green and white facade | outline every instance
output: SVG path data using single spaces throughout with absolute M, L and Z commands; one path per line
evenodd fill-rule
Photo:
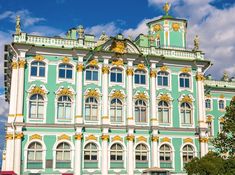
M 86 34 L 82 26 L 68 30 L 66 37 L 51 37 L 30 35 L 21 31 L 19 18 L 17 18 L 16 32 L 13 37 L 13 42 L 5 47 L 5 76 L 6 98 L 10 105 L 8 120 L 6 124 L 6 142 L 3 160 L 2 171 L 13 171 L 17 174 L 61 174 L 65 173 L 79 175 L 99 174 L 106 175 L 123 174 L 127 175 L 142 174 L 143 170 L 156 167 L 168 170 L 173 174 L 185 174 L 184 164 L 192 158 L 205 155 L 212 147 L 209 139 L 217 134 L 222 126 L 225 109 L 235 92 L 235 82 L 225 76 L 223 80 L 216 81 L 209 78 L 205 79 L 204 74 L 211 65 L 210 61 L 204 57 L 204 53 L 198 49 L 198 44 L 195 40 L 195 48 L 190 50 L 186 48 L 187 21 L 166 15 L 147 24 L 149 30 L 147 35 L 140 34 L 135 40 L 127 38 L 120 34 L 114 37 L 109 37 L 103 33 L 98 40 L 94 40 L 97 36 Z

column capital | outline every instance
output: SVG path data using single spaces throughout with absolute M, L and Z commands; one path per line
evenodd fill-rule
M 102 140 L 107 141 L 109 140 L 109 135 L 105 134 L 104 133 L 101 137 Z
M 77 72 L 82 72 L 84 68 L 84 65 L 81 63 L 79 63 L 76 68 L 77 70 Z
M 199 142 L 204 143 L 208 143 L 209 139 L 208 137 L 201 137 L 200 139 L 199 137 Z
M 203 74 L 204 73 L 200 73 L 198 72 L 195 77 L 196 77 L 196 80 L 199 81 L 204 81 L 206 79 Z
M 133 68 L 127 68 L 126 72 L 127 76 L 133 76 L 134 72 L 133 73 Z
M 11 64 L 12 69 L 17 69 L 18 67 L 18 62 L 17 61 L 13 61 Z
M 26 63 L 26 60 L 24 59 L 20 59 L 18 62 L 18 63 L 19 68 L 24 68 Z
M 159 141 L 159 137 L 158 136 L 154 136 L 153 134 L 152 138 L 152 142 L 158 142 Z
M 13 134 L 9 133 L 7 133 L 5 137 L 6 137 L 6 140 L 12 140 L 13 138 Z
M 129 141 L 134 141 L 135 137 L 133 134 L 130 134 L 126 136 L 126 139 Z
M 19 139 L 23 138 L 24 134 L 22 133 L 18 133 L 16 134 L 15 135 L 15 139 Z
M 104 74 L 108 74 L 109 72 L 109 67 L 107 66 L 103 66 L 102 69 L 102 73 Z
M 74 136 L 75 140 L 81 140 L 83 138 L 83 134 L 81 133 L 76 133 Z
M 151 77 L 155 78 L 156 76 L 156 71 L 155 70 L 151 70 L 150 73 L 150 77 L 153 78 Z

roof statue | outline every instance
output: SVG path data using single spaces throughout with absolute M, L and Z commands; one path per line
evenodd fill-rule
M 16 16 L 16 26 L 15 31 L 16 29 L 15 34 L 20 34 L 21 32 L 20 20 L 20 16 Z
M 107 36 L 106 33 L 105 34 L 104 30 L 99 38 L 99 40 L 97 42 L 97 46 L 104 44 L 105 42 L 109 40 L 108 34 Z
M 194 46 L 193 51 L 198 51 L 199 49 L 199 44 L 200 44 L 199 40 L 199 36 L 197 34 L 194 39 Z
M 83 38 L 84 33 L 84 29 L 82 25 L 79 25 L 77 29 L 77 30 L 79 37 L 79 38 Z
M 164 12 L 165 10 L 166 16 L 168 16 L 168 13 L 171 7 L 171 6 L 167 1 L 163 7 Z
M 225 71 L 222 78 L 223 81 L 229 81 L 229 77 L 227 72 Z

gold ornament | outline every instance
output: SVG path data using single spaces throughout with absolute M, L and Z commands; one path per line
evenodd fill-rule
M 145 65 L 142 63 L 137 65 L 137 69 L 141 69 L 141 70 L 145 69 Z
M 147 138 L 143 137 L 145 136 L 141 136 L 137 138 L 137 141 L 140 142 L 140 141 L 147 142 Z
M 68 57 L 64 57 L 62 60 L 63 63 L 69 63 L 70 62 L 70 58 Z
M 205 94 L 206 98 L 211 98 L 211 94 L 206 94 L 206 96 Z
M 83 64 L 78 64 L 77 66 L 77 70 L 78 72 L 82 72 L 84 68 Z
M 192 100 L 190 96 L 189 95 L 185 95 L 182 99 L 181 102 L 184 103 L 182 102 L 192 103 Z
M 42 140 L 42 136 L 38 134 L 35 134 L 29 137 L 31 138 L 29 139 L 30 141 L 33 140 Z
M 206 122 L 212 122 L 213 119 L 212 116 L 208 116 Z
M 66 135 L 67 134 L 63 134 L 58 137 L 58 141 L 63 140 L 70 140 L 70 136 Z
M 19 66 L 19 68 L 24 68 L 26 63 L 26 61 L 24 60 L 19 60 L 18 64 Z
M 151 70 L 150 73 L 150 77 L 151 77 L 155 78 L 156 76 L 156 71 Z
M 170 144 L 171 140 L 171 139 L 167 137 L 165 137 L 161 139 L 161 142 L 169 142 Z
M 220 94 L 219 98 L 223 98 L 222 99 L 225 97 L 224 94 Z
M 104 133 L 101 137 L 102 140 L 107 141 L 109 140 L 109 135 L 106 135 Z
M 178 31 L 180 27 L 179 23 L 172 23 L 172 27 L 174 31 Z
M 162 101 L 169 102 L 170 100 L 170 98 L 168 94 L 162 94 L 160 97 L 161 102 Z
M 14 61 L 11 63 L 12 69 L 17 69 L 18 65 L 19 64 L 15 61 Z
M 187 143 L 193 143 L 193 139 L 191 138 L 186 138 L 182 140 L 184 141 L 182 142 Z
M 134 141 L 135 137 L 134 135 L 129 135 L 125 138 L 129 141 Z
M 124 94 L 119 90 L 115 90 L 112 94 L 112 96 L 110 97 L 114 98 L 123 99 L 124 98 Z
M 93 97 L 98 98 L 100 96 L 99 92 L 95 89 L 89 89 L 86 95 L 86 97 Z
M 123 66 L 124 65 L 123 60 L 119 59 L 119 60 L 112 61 L 112 65 L 119 66 Z
M 122 141 L 122 138 L 121 137 L 117 135 L 118 136 L 114 136 L 112 139 L 113 143 L 115 141 Z
M 126 70 L 126 74 L 129 76 L 133 76 L 133 72 L 134 74 L 133 69 L 134 68 L 129 68 Z
M 94 59 L 90 61 L 89 64 L 89 65 L 93 66 L 97 66 L 98 64 L 98 60 L 96 59 Z
M 188 73 L 192 70 L 189 69 L 191 68 L 185 67 L 181 69 L 181 72 L 184 73 Z
M 208 143 L 209 139 L 206 137 L 202 137 L 204 138 L 200 138 L 199 141 L 200 142 L 204 143 Z
M 103 66 L 102 69 L 102 73 L 104 74 L 108 74 L 109 72 L 109 67 L 107 66 Z
M 13 138 L 13 134 L 7 133 L 5 137 L 6 137 L 6 140 L 12 140 Z
M 75 118 L 82 118 L 82 116 L 80 115 L 76 115 Z
M 45 58 L 41 55 L 37 55 L 33 58 L 37 61 L 43 61 Z
M 159 137 L 157 136 L 152 136 L 152 140 L 153 142 L 157 142 L 159 139 Z
M 19 133 L 15 135 L 16 140 L 17 139 L 19 139 L 23 138 L 24 134 L 23 133 Z
M 161 66 L 160 69 L 162 71 L 167 71 L 168 69 L 168 67 L 166 66 Z
M 170 9 L 171 6 L 167 1 L 163 7 L 164 12 L 165 10 L 165 12 L 167 16 Z
M 60 96 L 68 96 L 72 97 L 73 96 L 72 91 L 68 88 L 62 88 L 57 95 Z
M 34 86 L 30 92 L 31 96 L 33 94 L 39 94 L 43 96 L 46 94 L 45 90 L 44 90 L 40 87 L 35 86 L 35 88 Z
M 81 133 L 79 134 L 75 134 L 75 137 L 74 135 L 75 140 L 81 140 L 83 136 Z
M 97 137 L 96 137 L 93 135 L 88 135 L 90 136 L 86 137 L 87 142 L 89 140 L 93 140 L 97 141 Z
M 159 24 L 157 24 L 153 26 L 153 31 L 157 32 L 161 30 L 161 25 Z
M 206 79 L 202 73 L 197 73 L 196 78 L 197 81 L 204 81 Z
M 127 52 L 126 49 L 126 43 L 123 41 L 114 40 L 110 48 L 110 51 L 117 52 L 115 53 L 123 54 Z
M 145 93 L 140 92 L 134 97 L 137 99 L 143 100 L 147 100 L 148 98 Z
M 224 123 L 225 121 L 224 117 L 222 117 L 219 119 L 220 123 Z

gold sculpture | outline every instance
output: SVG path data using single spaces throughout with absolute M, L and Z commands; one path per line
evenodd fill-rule
M 45 58 L 41 55 L 37 55 L 33 58 L 37 61 L 43 61 Z
M 125 97 L 123 93 L 119 90 L 115 90 L 112 94 L 112 96 L 110 97 L 114 98 L 123 99 Z
M 167 16 L 171 6 L 167 1 L 163 7 L 164 12 L 165 10 L 166 16 Z
M 70 140 L 70 136 L 66 135 L 67 134 L 63 134 L 58 137 L 58 141 L 63 140 Z
M 179 23 L 174 23 L 173 22 L 172 27 L 174 31 L 178 31 L 180 27 Z
M 123 54 L 127 52 L 126 49 L 126 43 L 124 41 L 114 40 L 110 48 L 110 51 L 117 52 L 115 53 Z
M 87 97 L 93 97 L 98 98 L 100 96 L 98 91 L 95 89 L 89 89 L 87 93 L 86 94 Z
M 62 88 L 57 95 L 60 96 L 64 96 L 64 95 L 72 97 L 72 95 L 73 95 L 71 90 L 68 88 Z
M 16 29 L 15 34 L 19 35 L 21 32 L 20 20 L 20 16 L 16 16 Z
M 45 93 L 45 89 L 44 91 L 41 87 L 35 86 L 35 88 L 34 86 L 30 92 L 31 96 L 33 94 L 40 94 L 44 96 L 46 92 Z
M 124 62 L 123 64 L 123 60 L 119 59 L 120 60 L 116 60 L 112 61 L 112 65 L 119 66 L 123 66 Z

